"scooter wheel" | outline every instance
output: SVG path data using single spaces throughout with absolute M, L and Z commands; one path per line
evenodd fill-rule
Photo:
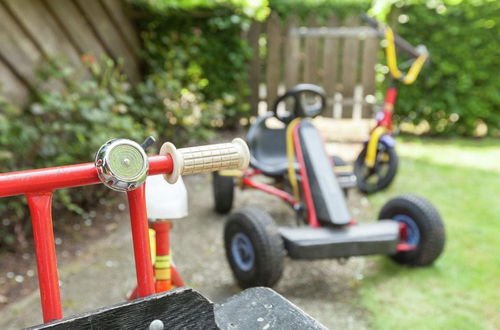
M 413 266 L 426 266 L 430 265 L 440 256 L 443 251 L 445 242 L 445 229 L 440 215 L 436 208 L 426 199 L 422 197 L 413 195 L 403 195 L 395 198 L 386 203 L 381 210 L 379 215 L 379 219 L 391 219 L 403 223 L 406 227 L 406 236 L 403 242 L 416 246 L 415 250 L 399 252 L 390 257 L 397 263 Z
M 278 282 L 282 275 L 284 262 L 285 252 L 283 241 L 271 216 L 266 212 L 254 207 L 245 207 L 229 215 L 224 231 L 224 237 L 226 256 L 234 276 L 239 286 L 243 288 L 258 286 L 264 286 L 271 287 Z
M 367 148 L 366 144 L 358 156 L 354 164 L 354 173 L 356 177 L 359 190 L 367 195 L 384 189 L 390 185 L 396 174 L 398 166 L 398 157 L 394 147 L 389 147 L 380 142 L 377 148 L 377 152 L 375 164 L 373 168 L 369 168 L 365 163 Z
M 231 210 L 233 202 L 234 192 L 234 178 L 229 176 L 223 176 L 216 172 L 212 172 L 212 182 L 214 201 L 214 208 L 217 213 L 222 214 L 227 214 Z

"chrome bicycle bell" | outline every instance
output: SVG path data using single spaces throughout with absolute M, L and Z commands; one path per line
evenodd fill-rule
M 144 182 L 148 175 L 149 165 L 148 159 L 143 147 L 137 143 L 128 139 L 113 139 L 103 144 L 97 153 L 95 163 L 99 178 L 104 185 L 114 190 L 124 192 L 134 190 Z

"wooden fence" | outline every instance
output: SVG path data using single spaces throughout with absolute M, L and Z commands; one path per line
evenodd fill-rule
M 375 86 L 375 67 L 379 46 L 379 41 L 374 31 L 369 28 L 360 26 L 358 18 L 354 16 L 348 17 L 343 23 L 335 16 L 330 17 L 325 25 L 320 26 L 313 15 L 306 20 L 305 26 L 300 24 L 296 16 L 290 16 L 287 21 L 283 21 L 273 12 L 265 23 L 253 22 L 247 36 L 254 53 L 250 63 L 249 80 L 251 91 L 250 103 L 254 114 L 258 113 L 259 109 L 266 108 L 266 104 L 272 104 L 279 94 L 299 83 L 313 83 L 323 86 L 328 96 L 328 107 L 325 115 L 337 118 L 367 118 L 372 116 Z M 259 54 L 265 44 L 265 56 Z
M 36 72 L 43 60 L 64 56 L 69 62 L 76 67 L 82 66 L 81 55 L 86 54 L 92 54 L 96 56 L 104 54 L 112 58 L 123 58 L 125 62 L 124 69 L 131 81 L 135 83 L 139 78 L 139 66 L 136 53 L 140 46 L 138 37 L 132 24 L 125 14 L 122 1 L 118 0 L 0 0 L 0 87 L 3 93 L 10 101 L 21 105 L 26 103 L 30 92 L 36 89 Z

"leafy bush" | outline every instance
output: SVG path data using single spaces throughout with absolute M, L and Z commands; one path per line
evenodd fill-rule
M 424 43 L 429 49 L 431 56 L 431 62 L 414 85 L 401 87 L 398 99 L 397 114 L 401 121 L 410 121 L 417 124 L 425 120 L 430 124 L 430 133 L 442 135 L 455 134 L 473 136 L 480 122 L 487 125 L 489 134 L 500 135 L 500 77 L 498 73 L 498 66 L 500 55 L 498 40 L 500 33 L 500 1 L 470 0 L 459 1 L 455 0 L 433 1 L 400 1 L 396 2 L 395 18 L 404 23 L 396 27 L 397 32 L 414 44 Z
M 120 65 L 109 59 L 98 62 L 90 57 L 85 57 L 88 70 L 86 79 L 80 79 L 85 72 L 74 71 L 69 66 L 57 67 L 49 64 L 40 75 L 40 82 L 52 80 L 52 84 L 44 85 L 54 87 L 54 76 L 67 83 L 63 91 L 57 91 L 48 87 L 39 89 L 34 103 L 27 109 L 23 111 L 5 103 L 0 103 L 3 113 L 0 117 L 0 172 L 62 165 L 79 162 L 87 162 L 91 160 L 99 146 L 112 137 L 125 137 L 140 141 L 145 133 L 130 114 L 130 109 L 135 106 L 135 100 L 130 96 L 131 87 L 122 73 Z M 0 229 L 0 246 L 11 247 L 16 244 L 14 234 L 23 236 L 30 223 L 28 219 L 29 214 L 24 199 L 17 197 L 0 202 L 0 213 L 4 222 Z M 81 207 L 88 203 L 95 203 L 107 190 L 97 188 L 83 192 L 79 189 L 59 190 L 54 200 L 54 210 L 59 211 L 65 208 L 78 213 L 82 212 Z
M 370 8 L 371 0 L 270 0 L 269 5 L 272 10 L 278 13 L 279 17 L 286 17 L 293 13 L 303 20 L 304 20 L 310 15 L 314 15 L 320 22 L 324 22 L 328 17 L 334 14 L 341 18 L 344 18 L 349 15 L 358 15 L 366 11 Z
M 246 41 L 242 36 L 242 31 L 249 28 L 250 18 L 265 16 L 266 7 L 258 4 L 248 7 L 245 1 L 226 1 L 216 2 L 200 1 L 159 1 L 155 2 L 135 1 L 138 10 L 151 10 L 146 16 L 139 16 L 137 21 L 144 43 L 143 55 L 148 71 L 158 76 L 158 71 L 173 74 L 183 71 L 183 75 L 177 75 L 182 86 L 195 87 L 202 95 L 205 102 L 215 102 L 214 105 L 222 115 L 217 124 L 224 122 L 226 127 L 235 127 L 240 118 L 249 117 L 247 67 L 251 53 Z
M 68 66 L 47 65 L 40 74 L 40 86 L 48 86 L 38 90 L 34 103 L 24 111 L 15 107 L 0 99 L 0 172 L 64 165 L 91 161 L 99 147 L 111 137 L 125 137 L 139 142 L 149 135 L 173 140 L 178 146 L 194 140 L 207 139 L 222 116 L 220 102 L 204 102 L 196 84 L 184 85 L 177 76 L 185 77 L 185 69 L 176 62 L 165 64 L 164 69 L 147 75 L 139 85 L 132 88 L 122 72 L 122 64 L 105 57 L 98 61 L 91 56 L 83 56 L 86 70 L 75 71 Z M 25 241 L 26 232 L 30 225 L 28 209 L 23 198 L 16 197 L 2 200 L 0 207 L 3 223 L 0 227 L 0 248 L 15 248 L 18 240 Z M 57 191 L 53 203 L 55 214 L 65 209 L 78 213 L 83 213 L 83 209 L 94 204 L 110 190 L 97 186 L 86 189 L 65 189 Z M 62 81 L 66 87 L 61 91 L 53 90 L 55 85 L 63 86 Z M 62 219 L 57 218 L 56 228 L 62 224 Z

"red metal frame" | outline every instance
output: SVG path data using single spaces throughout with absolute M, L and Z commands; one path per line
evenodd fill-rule
M 90 185 L 100 183 L 94 163 L 81 164 L 0 174 L 0 197 L 20 195 L 26 195 L 32 219 L 34 240 L 44 323 L 63 318 L 56 255 L 54 240 L 51 209 L 52 192 L 57 189 Z M 144 184 L 128 194 L 136 268 L 138 295 L 143 296 L 155 293 L 152 263 L 149 242 L 148 225 L 146 213 Z M 172 156 L 168 155 L 149 156 L 149 175 L 159 174 L 172 172 L 173 165 Z
M 155 293 L 155 287 L 153 273 L 153 268 L 149 238 L 149 228 L 146 209 L 145 198 L 145 184 L 141 184 L 137 189 L 127 192 L 130 212 L 130 216 L 134 249 L 135 263 L 137 280 L 138 294 L 139 297 L 143 297 Z
M 295 127 L 293 132 L 294 146 L 295 153 L 299 164 L 299 170 L 302 180 L 302 186 L 308 212 L 308 218 L 307 220 L 310 226 L 314 228 L 320 227 L 320 224 L 317 218 L 314 205 L 311 191 L 305 167 L 305 163 L 300 142 L 299 143 L 298 130 L 300 124 Z M 255 175 L 263 173 L 260 170 L 250 169 L 251 170 L 245 171 L 241 180 L 242 185 L 257 189 L 282 199 L 294 208 L 301 202 L 296 200 L 293 195 L 285 191 L 270 185 L 254 181 L 252 178 Z
M 390 86 L 386 92 L 382 114 L 383 114 L 381 118 L 379 118 L 377 122 L 376 127 L 381 127 L 379 126 L 386 127 L 390 131 L 392 131 L 392 117 L 394 110 L 397 97 L 397 90 L 396 86 Z
M 242 184 L 246 186 L 260 190 L 277 197 L 283 200 L 292 206 L 292 207 L 299 203 L 299 201 L 295 200 L 293 196 L 287 192 L 270 185 L 258 182 L 251 179 L 251 176 L 255 175 L 255 172 L 247 175 L 242 178 Z
M 156 253 L 157 259 L 165 256 L 168 260 L 168 270 L 169 274 L 167 279 L 162 279 L 161 276 L 155 276 L 156 280 L 156 293 L 170 290 L 173 287 L 180 287 L 185 285 L 180 275 L 177 271 L 176 267 L 172 264 L 170 250 L 170 230 L 172 227 L 172 223 L 169 221 L 157 221 L 153 224 L 153 228 L 156 233 Z M 155 264 L 155 270 L 159 269 Z
M 294 127 L 293 135 L 294 143 L 294 147 L 297 160 L 299 163 L 299 172 L 301 176 L 302 180 L 302 184 L 304 196 L 306 204 L 308 211 L 308 222 L 311 227 L 315 228 L 320 227 L 320 225 L 316 215 L 316 212 L 312 196 L 311 188 L 310 188 L 308 176 L 306 170 L 305 161 L 303 155 L 300 141 L 298 131 L 300 124 L 299 124 Z
M 321 226 L 317 219 L 309 183 L 305 167 L 305 163 L 298 135 L 298 129 L 300 125 L 296 125 L 293 133 L 294 143 L 294 148 L 299 166 L 299 170 L 302 180 L 302 185 L 307 207 L 309 211 L 308 216 L 308 222 L 311 227 L 316 228 Z M 252 177 L 262 173 L 260 170 L 252 169 L 245 171 L 241 180 L 241 185 L 257 189 L 277 197 L 283 200 L 293 207 L 301 203 L 295 199 L 294 196 L 287 192 L 270 185 L 254 181 Z M 395 87 L 390 87 L 386 95 L 384 111 L 384 118 L 378 122 L 377 126 L 384 126 L 391 130 L 392 126 L 391 120 L 393 107 L 395 103 L 397 95 L 397 91 Z M 399 243 L 396 247 L 397 252 L 411 251 L 416 249 L 416 247 L 404 242 L 407 235 L 407 225 L 400 223 L 400 237 L 403 242 Z M 348 225 L 350 226 L 357 225 L 356 219 L 352 218 Z

